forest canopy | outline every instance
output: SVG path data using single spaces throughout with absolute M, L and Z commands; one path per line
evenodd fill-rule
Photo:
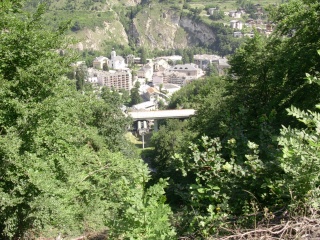
M 147 187 L 150 176 L 147 166 L 134 153 L 133 149 L 123 136 L 130 121 L 119 108 L 122 104 L 120 95 L 107 89 L 102 90 L 100 98 L 92 91 L 77 91 L 76 82 L 68 79 L 66 75 L 70 69 L 70 64 L 77 59 L 72 50 L 67 48 L 71 43 L 63 34 L 69 25 L 61 25 L 54 31 L 45 30 L 42 19 L 46 7 L 42 4 L 34 14 L 22 11 L 22 2 L 5 0 L 1 2 L 0 15 L 0 126 L 0 239 L 34 239 L 40 237 L 58 236 L 59 232 L 63 235 L 78 236 L 86 232 L 104 230 L 108 229 L 108 237 L 115 239 L 120 237 L 156 239 L 161 235 L 163 239 L 173 237 L 175 233 L 169 222 L 171 211 L 162 199 L 166 183 L 163 179 L 158 183 Z

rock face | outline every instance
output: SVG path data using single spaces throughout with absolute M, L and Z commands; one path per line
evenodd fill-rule
M 77 37 L 80 41 L 76 46 L 77 49 L 82 50 L 86 49 L 97 50 L 102 50 L 102 45 L 103 47 L 104 42 L 112 42 L 117 43 L 128 44 L 128 37 L 126 32 L 122 24 L 118 21 L 114 21 L 110 22 L 105 22 L 103 23 L 104 27 L 96 27 L 95 30 L 87 29 L 85 29 L 76 34 L 79 36 Z
M 172 13 L 167 12 L 155 11 L 151 11 L 148 9 L 140 12 L 133 21 L 131 28 L 129 37 L 135 41 L 138 46 L 146 46 L 155 49 L 184 48 L 187 44 L 185 31 L 181 31 L 180 26 L 176 23 L 171 21 Z
M 135 41 L 138 46 L 147 46 L 154 49 L 185 48 L 189 46 L 194 46 L 200 44 L 205 44 L 203 45 L 212 44 L 215 40 L 215 34 L 209 26 L 185 16 L 181 17 L 180 15 L 173 11 L 160 12 L 157 14 L 146 10 L 137 16 L 134 20 L 129 35 Z
M 164 10 L 160 8 L 146 8 L 139 12 L 132 21 L 127 32 L 117 16 L 112 22 L 104 22 L 104 27 L 93 30 L 86 29 L 77 34 L 80 41 L 78 45 L 78 49 L 85 49 L 102 50 L 104 42 L 113 42 L 119 44 L 127 45 L 130 39 L 138 46 L 144 46 L 153 49 L 180 49 L 192 46 L 213 44 L 216 38 L 215 34 L 211 28 L 202 22 L 196 21 L 191 18 L 186 16 L 182 16 L 178 13 L 172 10 Z M 132 0 L 132 3 L 136 3 L 140 0 Z
M 204 45 L 213 43 L 214 42 L 216 38 L 215 34 L 210 27 L 200 22 L 195 21 L 190 18 L 186 17 L 181 17 L 179 23 L 180 26 L 188 33 L 190 38 L 189 42 L 194 45 L 199 44 L 204 44 Z

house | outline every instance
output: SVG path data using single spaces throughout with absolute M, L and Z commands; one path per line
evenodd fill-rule
M 214 8 L 210 8 L 208 9 L 208 13 L 209 15 L 213 15 L 214 12 L 218 10 L 215 6 Z
M 233 35 L 235 38 L 239 38 L 243 37 L 243 36 L 242 32 L 236 31 L 233 33 Z
M 268 23 L 267 25 L 266 23 L 266 31 L 271 31 L 272 33 L 273 29 L 273 26 L 274 28 L 273 24 Z
M 230 65 L 228 63 L 228 59 L 224 58 L 220 58 L 222 59 L 219 59 L 219 62 L 217 68 L 218 68 L 219 76 L 225 75 L 226 72 L 229 67 L 230 69 Z
M 190 64 L 179 64 L 172 67 L 167 71 L 172 72 L 177 72 L 184 73 L 188 76 L 192 77 L 193 78 L 198 78 L 202 76 L 203 76 L 203 71 L 197 65 L 193 63 L 188 63 Z
M 152 75 L 152 79 L 153 85 L 158 85 L 168 83 L 168 76 L 169 74 L 167 72 L 161 71 L 162 72 L 158 71 L 160 72 L 154 72 L 153 77 Z
M 134 110 L 156 110 L 156 103 L 152 101 L 146 101 L 148 102 L 143 102 L 139 104 L 133 105 L 132 108 Z
M 234 15 L 234 18 L 241 18 L 242 12 L 240 11 L 236 11 Z
M 178 61 L 182 61 L 182 56 L 178 55 L 173 55 L 171 56 L 165 56 L 157 57 L 156 60 L 158 60 L 162 59 L 168 61 L 166 62 L 170 62 L 170 61 L 174 63 Z
M 167 84 L 163 84 L 162 89 L 167 92 L 166 95 L 169 96 L 170 96 L 175 92 L 181 89 L 181 87 L 177 85 L 168 83 Z
M 183 86 L 183 85 L 187 84 L 188 80 L 190 80 L 193 78 L 188 78 L 187 74 L 184 72 L 171 72 L 168 76 L 168 83 L 171 83 L 179 86 Z
M 245 24 L 247 27 L 251 27 L 251 28 L 256 26 L 256 21 L 252 19 L 248 19 Z
M 237 11 L 236 10 L 232 10 L 228 12 L 228 14 L 230 17 L 234 18 Z
M 147 99 L 149 101 L 156 101 L 158 98 L 160 93 L 157 89 L 153 87 L 149 87 L 143 95 L 145 99 Z
M 158 59 L 154 61 L 154 66 L 153 64 L 154 70 L 155 72 L 162 71 L 164 71 L 168 69 L 169 67 L 170 69 L 170 66 L 168 62 L 166 60 L 162 59 Z
M 103 69 L 104 64 L 108 64 L 109 59 L 108 58 L 103 56 L 98 56 L 100 57 L 96 57 L 93 61 L 93 68 L 98 69 Z
M 222 56 L 214 55 L 203 54 L 201 55 L 195 55 L 193 56 L 194 60 L 194 63 L 200 68 L 204 70 L 208 67 L 209 64 L 213 64 L 214 63 L 218 64 L 218 62 L 221 57 Z
M 228 14 L 230 17 L 235 18 L 241 18 L 242 12 L 238 10 L 231 10 L 233 11 L 229 11 Z
M 126 58 L 126 62 L 128 66 L 129 65 L 134 64 L 134 60 L 135 56 L 133 54 L 129 54 Z
M 149 64 L 146 64 L 137 71 L 137 74 L 138 78 L 144 78 L 148 80 L 149 81 L 153 80 L 152 79 L 153 73 L 153 64 L 151 63 L 147 63 Z
M 135 64 L 139 64 L 141 63 L 141 59 L 140 57 L 136 57 L 132 54 L 131 54 L 126 57 L 126 61 L 127 65 Z
M 254 37 L 254 33 L 245 33 L 244 36 L 245 37 L 253 38 Z
M 231 20 L 230 23 L 230 27 L 233 29 L 237 29 L 241 30 L 243 27 L 243 23 L 241 21 L 237 20 Z

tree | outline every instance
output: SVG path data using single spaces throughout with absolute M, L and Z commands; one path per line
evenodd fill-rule
M 140 58 L 141 64 L 146 64 L 147 62 L 147 51 L 143 46 L 140 50 Z
M 218 72 L 216 64 L 210 63 L 209 63 L 206 69 L 206 76 L 217 76 L 219 75 Z
M 105 71 L 109 71 L 109 67 L 107 63 L 104 63 L 103 66 L 103 70 Z
M 61 230 L 63 234 L 75 235 L 87 231 L 104 229 L 108 224 L 108 229 L 114 236 L 155 239 L 159 236 L 169 238 L 175 234 L 169 223 L 170 209 L 161 201 L 165 180 L 147 189 L 146 183 L 149 179 L 147 166 L 139 159 L 128 159 L 124 154 L 112 152 L 122 148 L 118 144 L 125 130 L 126 118 L 120 114 L 118 96 L 103 92 L 100 99 L 94 92 L 81 93 L 76 90 L 75 83 L 65 77 L 73 58 L 67 54 L 62 56 L 54 49 L 62 49 L 70 44 L 65 41 L 62 27 L 54 31 L 45 30 L 41 20 L 44 10 L 42 5 L 33 15 L 22 12 L 20 1 L 5 1 L 1 2 L 0 37 L 0 80 L 1 84 L 0 99 L 0 165 L 0 198 L 0 239 L 32 239 L 57 235 Z M 137 221 L 132 214 L 132 209 L 139 209 L 142 219 Z M 150 220 L 147 225 L 145 217 Z M 154 209 L 160 209 L 155 213 Z
M 75 21 L 73 26 L 71 27 L 71 31 L 76 32 L 80 30 L 81 30 L 81 26 L 79 22 L 77 21 Z
M 140 86 L 140 82 L 137 81 L 135 85 L 131 90 L 130 96 L 131 98 L 130 106 L 131 106 L 141 103 L 143 100 L 141 96 L 140 95 L 139 90 Z
M 175 154 L 181 153 L 183 152 L 187 152 L 188 148 L 188 143 L 192 140 L 195 135 L 195 133 L 189 130 L 188 125 L 188 121 L 183 121 L 175 119 L 170 119 L 165 122 L 165 124 L 160 126 L 159 131 L 153 134 L 151 142 L 154 147 L 154 156 L 151 161 L 151 166 L 155 171 L 154 176 L 154 180 L 156 181 L 161 178 L 169 178 L 169 182 L 170 184 L 166 191 L 167 193 L 168 202 L 174 205 L 180 202 L 185 200 L 179 195 L 184 191 L 180 191 L 179 185 L 183 185 L 182 182 L 186 183 L 182 176 L 176 169 L 181 165 L 171 157 Z
M 200 79 L 196 81 L 194 81 L 187 85 L 182 87 L 182 88 L 171 96 L 170 102 L 168 106 L 170 109 L 183 108 L 194 108 L 199 109 L 204 102 L 206 98 L 210 98 L 212 93 L 218 94 L 220 88 L 224 88 L 224 82 L 219 77 L 215 76 L 211 76 L 204 79 Z M 219 98 L 219 94 L 216 98 Z
M 87 67 L 85 65 L 81 65 L 79 66 L 78 66 L 75 73 L 76 85 L 77 90 L 78 90 L 82 91 L 84 88 L 85 80 L 86 80 L 88 76 Z
M 209 18 L 213 20 L 219 20 L 224 19 L 225 16 L 223 11 L 219 10 L 217 10 L 213 12 L 212 15 L 211 14 Z

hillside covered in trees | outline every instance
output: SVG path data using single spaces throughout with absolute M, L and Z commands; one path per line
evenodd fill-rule
M 66 239 L 91 233 L 105 232 L 105 239 L 257 239 L 264 237 L 268 239 L 316 239 L 320 237 L 319 220 L 320 190 L 320 144 L 319 85 L 320 55 L 320 3 L 316 0 L 292 0 L 270 10 L 270 18 L 278 27 L 268 39 L 258 33 L 251 39 L 247 39 L 230 58 L 230 73 L 223 77 L 212 75 L 185 86 L 171 98 L 170 108 L 196 108 L 197 115 L 187 121 L 171 120 L 164 123 L 152 138 L 153 148 L 147 152 L 153 172 L 144 163 L 137 150 L 124 136 L 131 121 L 120 110 L 124 100 L 122 95 L 104 87 L 99 94 L 88 86 L 78 92 L 75 80 L 67 79 L 71 64 L 79 59 L 78 52 L 70 48 L 74 43 L 65 35 L 71 25 L 60 23 L 53 30 L 47 28 L 44 17 L 46 6 L 40 5 L 34 13 L 27 12 L 21 0 L 3 0 L 0 4 L 0 138 L 0 239 L 23 239 L 52 238 L 60 234 Z

